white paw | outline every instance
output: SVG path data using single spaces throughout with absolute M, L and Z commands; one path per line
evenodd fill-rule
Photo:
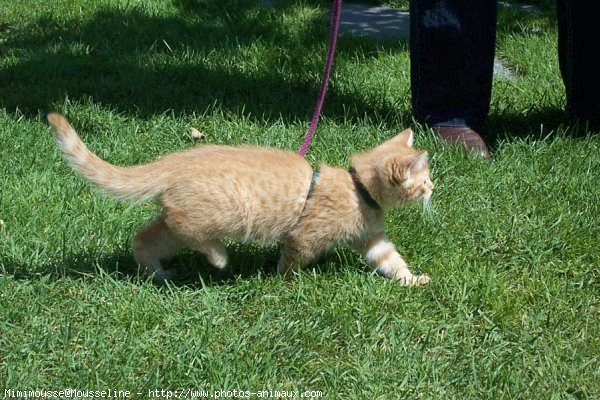
M 219 255 L 213 255 L 210 257 L 208 257 L 208 262 L 209 260 L 210 264 L 219 269 L 224 269 L 226 268 L 228 263 L 228 259 L 226 255 L 222 255 L 218 254 Z
M 416 286 L 425 285 L 429 283 L 430 279 L 428 275 L 420 275 L 416 276 L 414 275 L 410 275 L 408 276 L 402 276 L 396 277 L 396 279 L 401 286 Z

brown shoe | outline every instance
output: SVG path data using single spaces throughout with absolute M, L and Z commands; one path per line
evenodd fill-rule
M 442 139 L 448 143 L 458 143 L 462 145 L 468 153 L 476 157 L 479 156 L 485 159 L 489 159 L 490 157 L 487 145 L 480 135 L 475 131 L 467 127 L 438 126 L 434 126 L 434 130 Z

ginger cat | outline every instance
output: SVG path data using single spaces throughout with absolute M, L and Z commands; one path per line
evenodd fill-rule
M 309 163 L 296 153 L 277 149 L 245 146 L 237 147 L 206 145 L 171 154 L 145 165 L 121 167 L 107 163 L 88 150 L 66 118 L 54 112 L 46 117 L 54 130 L 57 143 L 74 170 L 100 189 L 119 199 L 140 201 L 152 199 L 162 206 L 162 213 L 148 226 L 140 230 L 133 239 L 133 252 L 142 272 L 159 281 L 171 278 L 173 270 L 164 270 L 160 262 L 185 245 L 205 254 L 212 265 L 221 269 L 227 266 L 227 252 L 219 240 L 225 237 L 263 242 L 283 241 L 283 249 L 278 265 L 278 273 L 285 274 L 315 259 L 319 254 L 338 243 L 353 245 L 381 275 L 397 280 L 401 285 L 420 285 L 429 283 L 429 276 L 413 274 L 384 232 L 384 211 L 406 203 L 421 200 L 426 205 L 432 193 L 433 185 L 430 179 L 426 153 L 412 148 L 413 132 L 409 129 L 369 151 L 351 157 L 352 166 L 349 170 L 322 165 L 314 175 Z

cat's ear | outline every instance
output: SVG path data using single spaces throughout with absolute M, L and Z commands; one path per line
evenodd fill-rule
M 413 174 L 415 174 L 422 170 L 427 163 L 428 157 L 428 153 L 425 151 L 420 151 L 417 153 L 409 157 L 411 158 L 401 157 L 396 157 L 389 161 L 388 166 L 390 181 L 394 184 L 399 184 L 405 181 Z
M 412 130 L 413 129 L 407 128 L 398 135 L 398 137 L 399 141 L 403 143 L 409 147 L 413 147 L 414 138 L 414 134 Z
M 398 146 L 404 146 L 411 147 L 413 146 L 414 136 L 412 129 L 408 128 L 403 131 L 399 133 L 395 136 L 388 140 L 380 146 L 383 148 L 389 148 L 389 146 L 395 147 Z
M 422 170 L 423 168 L 427 163 L 428 159 L 428 155 L 427 151 L 421 150 L 423 151 L 419 151 L 410 164 L 409 171 L 411 173 L 416 173 Z

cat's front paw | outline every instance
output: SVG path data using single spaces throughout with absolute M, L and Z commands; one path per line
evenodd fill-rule
M 427 275 L 410 275 L 408 276 L 404 276 L 396 277 L 397 282 L 402 286 L 418 286 L 425 285 L 429 284 L 430 280 L 429 276 Z

